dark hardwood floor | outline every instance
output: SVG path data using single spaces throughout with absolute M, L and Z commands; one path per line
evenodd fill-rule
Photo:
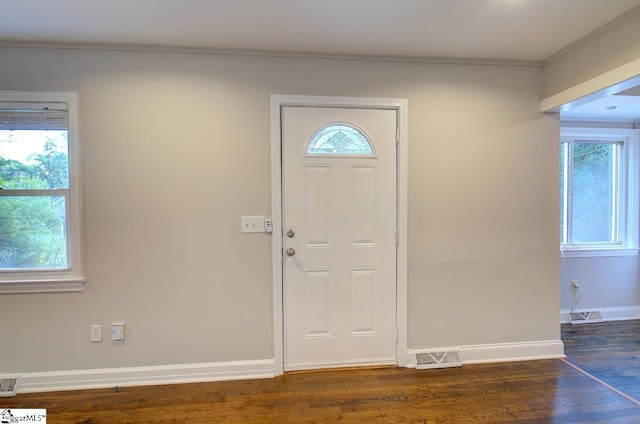
M 388 367 L 292 373 L 272 379 L 122 388 L 118 392 L 109 389 L 31 394 L 20 394 L 11 398 L 0 398 L 0 411 L 4 408 L 47 408 L 47 423 L 332 423 L 533 423 L 640 423 L 640 407 L 634 403 L 593 380 L 560 360 L 537 361 L 474 365 L 438 370 L 418 370 Z
M 630 320 L 628 321 L 611 321 L 603 323 L 593 323 L 576 325 L 566 324 L 562 325 L 562 339 L 565 345 L 565 352 L 568 361 L 640 402 L 640 320 Z

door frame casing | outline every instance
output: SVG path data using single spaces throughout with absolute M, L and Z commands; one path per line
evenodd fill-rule
M 398 331 L 396 347 L 396 358 L 398 366 L 407 367 L 407 232 L 408 210 L 408 99 L 352 97 L 335 97 L 273 94 L 271 98 L 271 165 L 272 223 L 273 227 L 272 240 L 273 323 L 274 375 L 284 374 L 284 342 L 283 289 L 284 275 L 283 271 L 282 182 L 282 108 L 287 106 L 300 107 L 316 107 L 382 109 L 395 110 L 397 123 L 396 176 L 396 226 L 399 235 L 396 250 L 396 324 Z

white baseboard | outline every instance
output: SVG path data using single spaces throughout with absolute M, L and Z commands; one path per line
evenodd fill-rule
M 273 378 L 275 374 L 275 362 L 273 358 L 263 360 L 237 361 L 210 363 L 184 364 L 102 369 L 74 370 L 47 372 L 38 372 L 21 374 L 19 382 L 19 393 L 25 393 L 70 390 L 77 390 L 135 386 L 204 382 L 246 379 Z
M 640 319 L 640 306 L 626 306 L 624 307 L 615 307 L 595 308 L 579 309 L 574 312 L 582 312 L 596 310 L 601 312 L 604 321 L 630 320 L 635 319 Z M 566 310 L 561 310 L 560 318 L 563 325 L 570 322 L 569 313 L 572 311 Z
M 560 340 L 543 341 L 514 343 L 508 343 L 481 345 L 460 346 L 460 352 L 463 363 L 467 364 L 480 363 L 505 362 L 565 358 L 564 349 L 564 343 Z
M 408 367 L 415 367 L 415 354 L 422 351 L 439 351 L 458 350 L 463 364 L 491 363 L 496 362 L 507 362 L 531 360 L 552 359 L 564 358 L 564 343 L 560 340 L 545 341 L 475 345 L 470 345 L 460 346 L 453 348 L 412 349 L 408 349 Z
M 275 377 L 275 360 L 272 359 L 207 363 L 133 367 L 24 373 L 19 375 L 19 393 L 26 393 L 139 386 L 249 379 L 271 378 Z M 533 360 L 559 358 L 564 358 L 564 346 L 561 340 L 477 345 L 469 345 L 443 349 L 447 350 L 458 349 L 463 364 Z M 424 350 L 411 349 L 407 350 L 407 367 L 415 367 L 415 353 Z M 432 351 L 441 349 L 427 349 Z

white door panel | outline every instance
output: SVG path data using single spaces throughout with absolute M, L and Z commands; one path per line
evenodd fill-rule
M 282 109 L 283 159 L 283 226 L 285 234 L 291 229 L 296 234 L 291 237 L 284 235 L 284 250 L 295 249 L 294 256 L 283 255 L 284 289 L 284 365 L 286 370 L 360 364 L 395 363 L 396 301 L 396 245 L 395 241 L 396 211 L 395 150 L 396 114 L 395 110 L 286 107 Z M 305 154 L 307 145 L 317 131 L 332 123 L 344 123 L 362 130 L 373 143 L 375 156 Z

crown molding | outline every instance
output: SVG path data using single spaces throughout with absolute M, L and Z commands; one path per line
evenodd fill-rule
M 631 18 L 640 13 L 640 6 L 636 6 L 613 20 L 591 32 L 585 36 L 561 49 L 542 61 L 543 66 L 548 65 L 593 39 L 608 31 Z
M 342 60 L 384 62 L 415 63 L 478 65 L 497 66 L 542 67 L 544 61 L 508 59 L 437 57 L 381 55 L 361 55 L 315 52 L 304 52 L 269 50 L 241 49 L 228 49 L 212 47 L 170 46 L 163 45 L 129 44 L 85 43 L 43 42 L 14 40 L 0 40 L 0 47 L 11 48 L 22 48 L 45 49 L 109 51 L 169 53 L 184 53 L 210 55 L 226 55 L 313 59 L 330 60 Z

